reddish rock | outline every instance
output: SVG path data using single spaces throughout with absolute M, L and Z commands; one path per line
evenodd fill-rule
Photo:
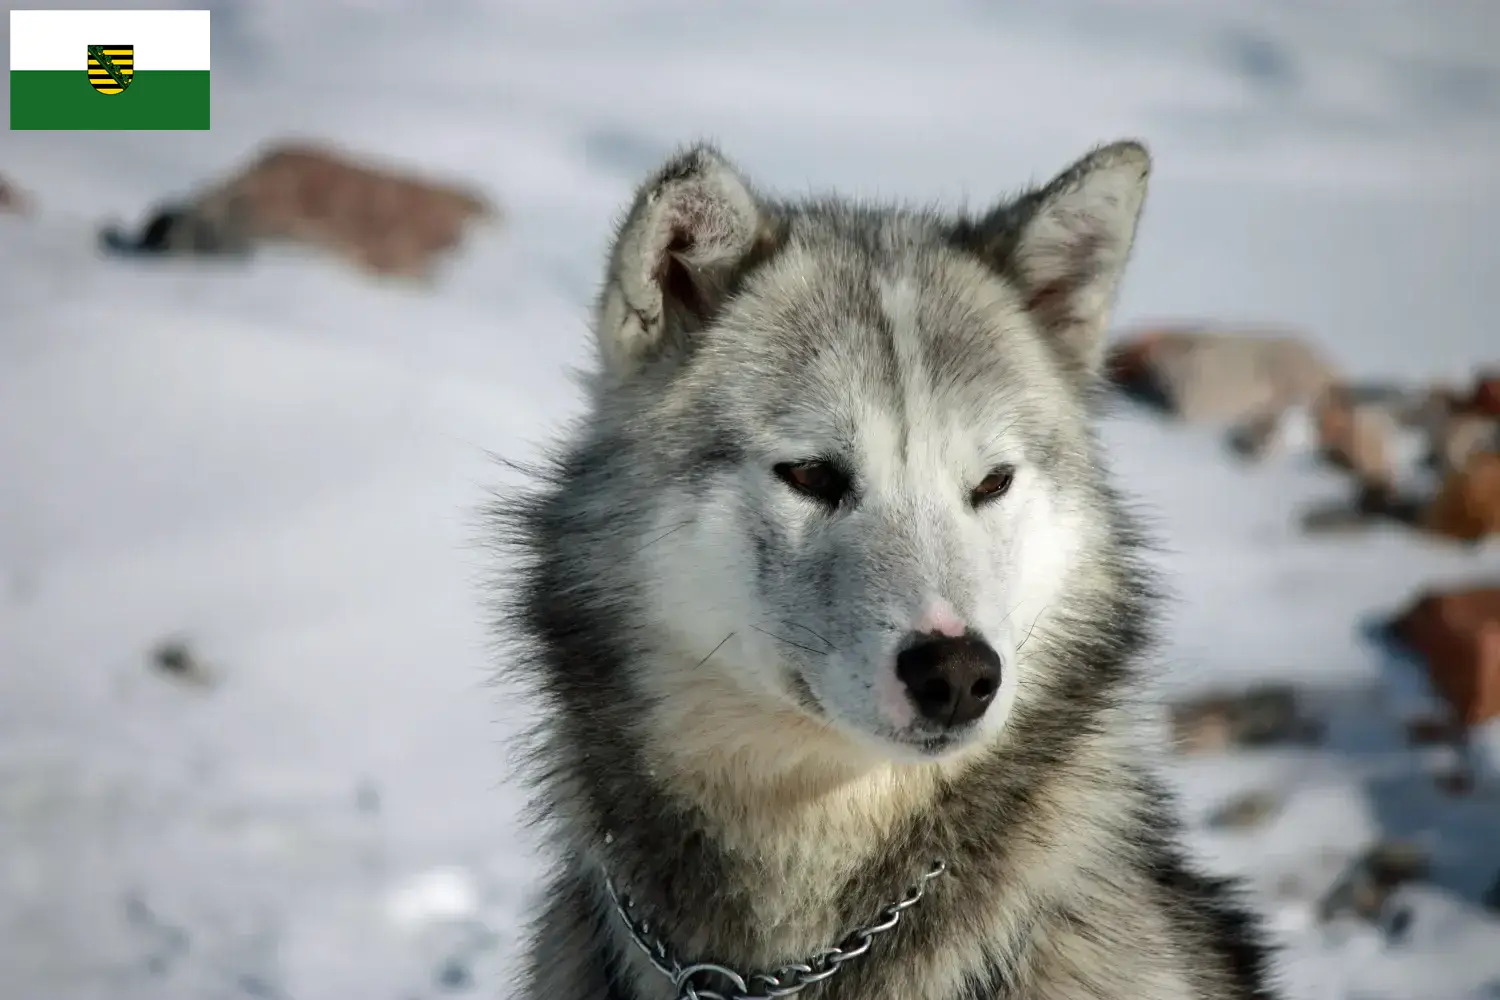
M 1391 625 L 1394 636 L 1422 656 L 1435 689 L 1452 707 L 1459 722 L 1470 726 L 1500 716 L 1500 586 L 1494 586 L 1424 594 Z
M 1433 437 L 1433 450 L 1437 467 L 1446 475 L 1462 470 L 1476 454 L 1500 451 L 1500 419 L 1475 410 L 1454 414 L 1436 428 Z
M 1485 451 L 1471 454 L 1461 468 L 1449 474 L 1423 514 L 1422 523 L 1431 531 L 1464 541 L 1476 541 L 1490 534 L 1500 533 L 1500 453 Z
M 1106 362 L 1108 377 L 1115 383 L 1122 386 L 1136 385 L 1150 378 L 1152 353 L 1160 341 L 1162 334 L 1156 331 L 1146 331 L 1117 344 L 1110 351 Z
M 1396 467 L 1392 452 L 1397 429 L 1396 419 L 1390 409 L 1378 403 L 1357 400 L 1344 386 L 1332 386 L 1318 397 L 1312 408 L 1320 450 L 1325 457 L 1352 472 L 1362 486 L 1380 490 L 1390 490 L 1396 482 Z
M 332 149 L 308 144 L 289 144 L 270 149 L 240 172 L 181 203 L 161 206 L 136 239 L 106 231 L 104 241 L 111 249 L 138 252 L 213 254 L 244 253 L 263 241 L 289 241 L 329 250 L 376 274 L 427 278 L 440 256 L 458 245 L 469 223 L 497 214 L 488 202 L 474 191 L 355 159 Z
M 273 149 L 224 186 L 221 196 L 243 204 L 253 236 L 294 240 L 335 250 L 376 273 L 416 275 L 426 273 L 434 256 L 458 245 L 467 222 L 493 212 L 483 198 L 472 191 L 357 161 L 333 150 L 314 146 L 290 145 Z
M 1203 754 L 1219 752 L 1228 749 L 1233 743 L 1232 705 L 1226 699 L 1206 699 L 1198 701 L 1169 706 L 1172 744 L 1181 752 L 1189 754 Z
M 1333 367 L 1314 349 L 1300 338 L 1285 333 L 1202 326 L 1144 328 L 1122 339 L 1110 354 L 1109 370 L 1114 381 L 1126 391 L 1149 400 L 1182 419 L 1193 422 L 1239 425 L 1274 419 L 1295 405 L 1312 403 L 1334 380 Z
M 1476 413 L 1500 419 L 1500 370 L 1482 373 L 1479 377 L 1469 403 L 1469 408 Z

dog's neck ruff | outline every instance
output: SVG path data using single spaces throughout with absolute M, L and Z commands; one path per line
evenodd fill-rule
M 906 912 L 924 897 L 928 883 L 947 871 L 946 863 L 938 859 L 902 897 L 882 909 L 878 920 L 853 932 L 840 944 L 827 948 L 807 961 L 788 964 L 768 972 L 743 973 L 723 965 L 705 961 L 685 963 L 677 958 L 650 922 L 636 915 L 636 908 L 629 896 L 620 893 L 611 877 L 605 876 L 605 885 L 616 913 L 636 946 L 646 955 L 653 967 L 671 982 L 678 1000 L 773 1000 L 793 996 L 810 986 L 835 977 L 847 963 L 868 953 L 877 937 L 897 927 Z

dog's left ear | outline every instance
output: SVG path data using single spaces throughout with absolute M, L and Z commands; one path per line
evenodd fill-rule
M 1121 141 L 1092 151 L 1043 187 L 997 209 L 959 235 L 960 239 L 1018 284 L 1036 321 L 1054 339 L 1065 362 L 1095 377 L 1103 367 L 1108 319 L 1131 247 L 1147 188 L 1151 157 L 1140 142 Z

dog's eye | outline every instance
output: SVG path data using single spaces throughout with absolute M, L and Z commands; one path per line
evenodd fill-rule
M 798 492 L 832 508 L 837 507 L 849 492 L 850 484 L 848 477 L 833 464 L 819 461 L 807 461 L 796 463 L 781 463 L 772 468 L 776 475 L 791 488 Z
M 1007 493 L 1014 481 L 1015 471 L 1013 467 L 1007 465 L 998 467 L 990 472 L 971 492 L 971 503 L 976 506 L 999 499 Z

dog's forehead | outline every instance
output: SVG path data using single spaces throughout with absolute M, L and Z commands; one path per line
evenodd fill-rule
M 980 426 L 1000 408 L 1025 409 L 1025 399 L 1054 391 L 1055 373 L 1025 314 L 1019 294 L 999 275 L 922 231 L 887 228 L 859 240 L 829 237 L 794 240 L 747 281 L 715 341 L 716 364 L 743 419 L 775 435 L 833 436 L 852 441 L 878 426 L 926 427 L 939 434 L 958 426 Z

